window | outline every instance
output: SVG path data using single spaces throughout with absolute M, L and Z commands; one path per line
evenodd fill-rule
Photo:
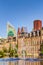
M 16 41 L 16 37 L 13 37 L 13 41 Z

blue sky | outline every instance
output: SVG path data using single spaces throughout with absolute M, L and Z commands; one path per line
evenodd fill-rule
M 43 0 L 0 0 L 0 36 L 2 37 L 6 37 L 7 33 L 7 22 L 9 21 L 16 29 L 17 31 L 18 27 L 22 27 L 23 26 L 27 27 L 28 31 L 28 32 L 32 31 L 33 27 L 33 22 L 35 19 L 39 19 L 42 20 L 42 24 L 43 22 Z

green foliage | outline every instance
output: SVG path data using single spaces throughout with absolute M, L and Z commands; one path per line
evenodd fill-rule
M 6 47 L 3 47 L 3 52 L 7 53 L 8 51 Z
M 3 51 L 0 51 L 0 58 L 4 57 L 5 55 Z
M 40 50 L 43 55 L 43 43 L 41 43 Z
M 13 49 L 11 50 L 10 51 L 9 57 L 13 57 L 14 55 L 14 50 Z
M 8 52 L 12 51 L 11 50 L 11 45 L 10 43 L 9 50 Z
M 18 57 L 18 54 L 15 54 L 15 57 Z
M 18 49 L 18 44 L 16 44 L 16 48 Z
M 42 42 L 40 49 L 42 55 L 43 53 L 43 43 Z
M 9 57 L 13 57 L 14 55 L 14 51 L 11 46 L 11 45 L 10 43 L 9 49 L 8 53 L 9 51 Z
M 18 52 L 17 54 L 18 50 L 18 44 L 16 44 L 14 51 L 15 58 L 16 57 L 18 57 Z
M 9 57 L 18 57 L 17 50 L 18 52 L 17 48 L 18 50 L 18 45 L 16 43 L 15 49 L 12 49 L 11 45 L 10 43 L 9 52 Z
M 9 49 L 8 51 L 6 47 L 3 47 L 3 51 L 0 51 L 0 58 L 4 57 L 5 56 L 14 57 L 18 57 L 18 52 L 17 54 L 18 50 L 18 45 L 17 43 L 14 50 L 11 45 L 10 43 Z M 8 56 L 7 54 L 8 52 Z

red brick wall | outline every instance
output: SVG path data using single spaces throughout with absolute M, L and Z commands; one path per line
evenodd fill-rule
M 34 23 L 34 30 L 40 30 L 42 27 L 42 21 L 40 20 L 35 20 Z

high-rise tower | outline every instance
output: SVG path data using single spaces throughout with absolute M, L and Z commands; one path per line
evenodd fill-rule
M 7 25 L 7 36 L 8 38 L 17 37 L 16 31 L 14 27 L 8 22 Z

